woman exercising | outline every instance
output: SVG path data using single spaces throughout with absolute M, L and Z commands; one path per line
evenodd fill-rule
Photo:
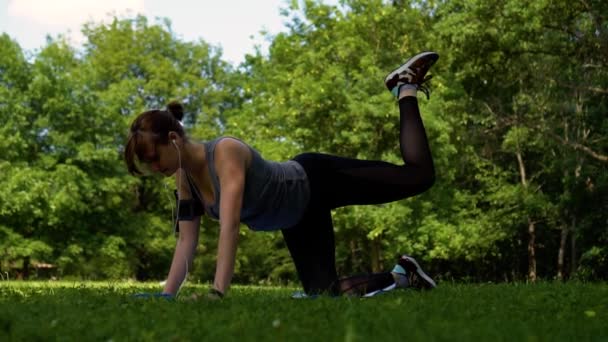
M 439 57 L 436 52 L 423 52 L 413 57 L 388 75 L 385 80 L 386 86 L 398 100 L 400 113 L 400 151 L 405 165 L 397 165 L 381 161 L 359 160 L 318 153 L 303 153 L 286 162 L 265 161 L 258 152 L 239 139 L 223 137 L 199 144 L 188 139 L 180 122 L 183 116 L 183 107 L 178 103 L 169 104 L 167 110 L 151 110 L 140 114 L 132 123 L 125 149 L 125 158 L 130 174 L 142 174 L 144 167 L 167 176 L 175 176 L 178 192 L 178 222 L 179 238 L 162 296 L 175 296 L 187 274 L 188 267 L 192 262 L 197 244 L 201 217 L 205 214 L 219 220 L 220 226 L 216 269 L 212 292 L 212 296 L 221 297 L 228 291 L 234 270 L 239 226 L 241 221 L 257 232 L 281 230 L 306 294 L 313 295 L 319 294 L 369 296 L 397 288 L 431 289 L 437 285 L 411 256 L 401 256 L 391 272 L 360 275 L 340 279 L 336 272 L 334 233 L 331 214 L 332 209 L 349 205 L 379 204 L 399 200 L 422 193 L 432 186 L 435 176 L 432 158 L 417 102 L 417 91 L 421 89 L 428 97 L 428 89 L 423 85 L 430 77 L 425 78 L 426 73 Z

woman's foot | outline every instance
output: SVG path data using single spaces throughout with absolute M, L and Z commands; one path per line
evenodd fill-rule
M 387 75 L 385 79 L 385 84 L 389 90 L 395 97 L 399 97 L 399 91 L 402 85 L 412 85 L 424 93 L 429 99 L 429 90 L 426 86 L 422 85 L 433 77 L 431 76 L 425 78 L 426 75 L 431 66 L 438 60 L 439 56 L 436 52 L 423 52 L 409 59 L 402 65 Z
M 422 269 L 415 259 L 404 254 L 399 260 L 392 272 L 398 287 L 402 287 L 413 288 L 421 290 L 426 290 L 435 288 L 436 284 L 433 279 L 426 274 Z

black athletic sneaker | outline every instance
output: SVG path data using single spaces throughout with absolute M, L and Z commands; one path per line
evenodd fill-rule
M 385 79 L 385 83 L 389 91 L 396 97 L 398 97 L 399 89 L 402 85 L 408 84 L 417 85 L 418 90 L 422 91 L 429 99 L 429 90 L 426 86 L 422 85 L 433 77 L 431 76 L 425 78 L 426 74 L 432 65 L 438 60 L 439 56 L 436 52 L 423 52 L 406 61 L 405 63 L 387 75 Z
M 406 274 L 408 278 L 408 288 L 413 288 L 423 290 L 427 290 L 432 289 L 436 287 L 436 283 L 424 272 L 414 258 L 404 255 L 398 260 L 398 264 L 406 270 Z

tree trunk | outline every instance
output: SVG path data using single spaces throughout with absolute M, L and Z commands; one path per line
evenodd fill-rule
M 571 232 L 571 258 L 570 277 L 573 277 L 576 272 L 577 268 L 576 246 L 576 233 L 575 235 L 576 227 L 576 217 L 573 217 L 572 221 Z
M 566 247 L 569 230 L 567 223 L 564 223 L 561 230 L 560 242 L 557 261 L 557 280 L 564 280 L 565 276 L 564 262 L 566 250 Z M 564 117 L 563 128 L 564 136 L 563 141 L 567 143 L 569 142 L 570 128 L 568 121 Z M 579 166 L 575 167 L 574 172 L 575 178 L 579 178 L 578 177 L 580 173 L 579 162 Z M 570 215 L 574 216 L 575 214 L 570 210 L 566 210 L 566 218 Z M 564 171 L 564 178 L 568 177 L 568 171 Z
M 535 232 L 535 223 L 529 215 L 528 220 L 528 235 L 529 239 L 528 244 L 528 281 L 535 282 L 537 277 L 536 270 L 535 242 L 536 235 Z M 523 159 L 522 153 L 519 150 L 516 154 L 517 159 L 520 173 L 520 177 L 523 189 L 527 191 L 528 187 L 525 165 Z
M 535 282 L 537 278 L 536 267 L 535 244 L 535 223 L 528 217 L 528 232 L 529 236 L 528 249 L 528 280 L 531 282 Z
M 374 240 L 371 240 L 371 262 L 372 272 L 375 273 L 381 272 L 380 259 L 380 247 L 378 242 L 375 238 Z
M 519 169 L 520 173 L 520 177 L 522 185 L 526 190 L 528 186 L 526 173 L 525 166 L 521 152 L 517 152 L 516 155 L 518 162 Z
M 351 239 L 349 243 L 350 255 L 351 253 L 350 262 L 350 269 L 354 271 L 355 269 L 356 271 L 356 266 L 354 265 L 359 265 L 359 263 L 357 259 L 357 245 L 355 240 Z
M 23 259 L 23 265 L 22 272 L 24 281 L 25 280 L 29 279 L 30 267 L 30 257 L 28 256 Z
M 561 235 L 559 248 L 557 262 L 557 279 L 560 280 L 564 280 L 565 277 L 564 272 L 564 262 L 565 252 L 568 234 L 568 229 L 567 225 L 564 225 L 561 230 Z

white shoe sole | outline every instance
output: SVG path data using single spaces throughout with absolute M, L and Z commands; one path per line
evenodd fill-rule
M 396 288 L 396 284 L 392 284 L 385 288 L 375 291 L 363 295 L 363 297 L 372 297 L 379 294 L 390 291 Z
M 435 55 L 438 53 L 429 51 L 427 52 L 423 52 L 416 55 L 408 60 L 402 65 L 388 74 L 385 79 L 385 84 L 395 76 L 395 74 L 400 74 L 409 69 L 409 68 L 413 63 L 415 61 L 423 57 L 430 55 Z
M 428 276 L 421 268 L 414 258 L 410 257 L 406 255 L 403 255 L 402 258 L 407 260 L 412 263 L 416 266 L 416 274 L 426 281 L 427 283 L 431 285 L 431 288 L 436 288 L 436 284 L 433 280 L 433 279 Z

